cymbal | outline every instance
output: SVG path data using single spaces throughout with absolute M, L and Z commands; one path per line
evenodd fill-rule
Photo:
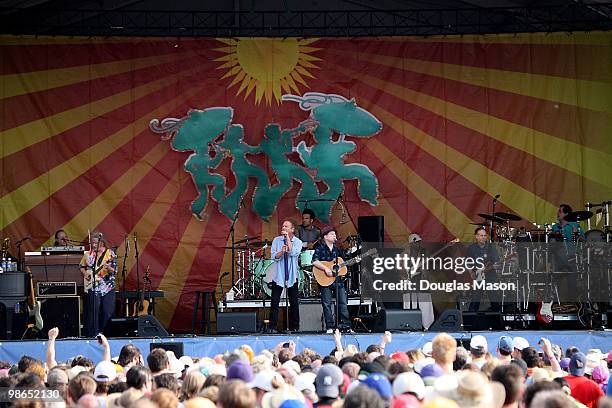
M 519 221 L 523 219 L 519 216 L 511 213 L 497 212 L 493 214 L 505 221 Z
M 589 211 L 575 211 L 568 214 L 564 217 L 564 220 L 570 222 L 574 222 L 586 220 L 592 217 L 593 216 L 593 212 Z
M 259 241 L 249 242 L 248 245 L 250 247 L 263 247 L 271 244 L 271 242 L 267 240 L 262 240 L 264 241 Z
M 235 241 L 234 245 L 235 244 L 239 244 L 255 239 L 259 237 L 255 236 L 246 236 L 246 237 L 238 241 Z
M 484 219 L 489 220 L 491 220 L 498 223 L 503 223 L 505 220 L 499 217 L 484 213 L 483 213 L 476 214 Z

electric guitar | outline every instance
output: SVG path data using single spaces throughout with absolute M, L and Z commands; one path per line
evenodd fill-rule
M 488 263 L 483 267 L 472 271 L 472 276 L 475 281 L 479 282 L 485 279 L 486 272 L 490 271 L 491 269 L 496 268 L 502 264 L 506 261 L 515 256 L 516 256 L 516 253 L 511 253 L 504 257 L 500 260 L 494 263 Z
M 552 283 L 552 275 L 550 271 L 550 267 L 547 267 L 548 280 L 546 288 L 547 288 L 547 297 L 552 300 L 549 302 L 545 302 L 542 300 L 538 300 L 538 309 L 536 313 L 536 320 L 541 323 L 546 324 L 550 324 L 554 319 L 554 315 L 552 309 L 552 305 L 554 301 L 551 291 Z
M 27 268 L 27 272 L 29 276 L 30 284 L 30 297 L 28 303 L 28 321 L 32 321 L 30 319 L 34 321 L 33 325 L 32 323 L 28 324 L 28 328 L 34 328 L 38 331 L 42 330 L 44 323 L 41 314 L 41 302 L 36 299 L 33 284 L 33 276 L 29 266 Z
M 366 252 L 345 262 L 341 257 L 337 257 L 337 263 L 334 261 L 319 261 L 326 267 L 332 269 L 333 274 L 331 277 L 326 274 L 324 269 L 321 269 L 316 266 L 313 267 L 313 272 L 316 280 L 319 285 L 325 287 L 329 286 L 334 283 L 336 277 L 346 275 L 347 271 L 347 267 L 361 261 L 361 259 L 378 254 L 377 249 L 373 248 Z
M 84 277 L 84 291 L 87 292 L 93 288 L 94 279 L 95 277 L 96 287 L 101 280 L 101 279 L 108 274 L 107 269 L 109 267 L 113 268 L 113 270 L 116 270 L 117 261 L 116 260 L 116 256 L 111 251 L 111 256 L 108 262 L 102 264 L 92 269 L 92 267 L 87 267 L 87 271 L 91 271 L 91 275 Z M 103 252 L 99 257 L 99 259 L 103 259 L 105 255 Z M 110 251 L 108 248 L 106 251 Z

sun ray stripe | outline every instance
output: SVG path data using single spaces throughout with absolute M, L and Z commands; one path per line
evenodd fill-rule
M 142 180 L 151 169 L 155 167 L 167 152 L 167 147 L 161 143 L 155 145 L 142 159 L 137 162 L 125 173 L 105 190 L 101 192 L 97 198 L 92 201 L 74 216 L 63 228 L 73 231 L 78 231 L 86 225 L 96 225 L 100 224 L 104 217 L 129 193 L 135 184 Z
M 415 196 L 440 222 L 448 228 L 450 232 L 456 236 L 466 236 L 469 232 L 469 224 L 472 220 L 456 207 L 425 180 L 421 176 L 416 173 L 397 156 L 377 139 L 368 140 L 367 148 L 377 155 L 409 191 L 413 192 Z
M 376 61 L 363 61 L 356 57 L 350 57 L 344 60 L 356 72 L 370 72 L 377 77 L 420 92 L 515 123 L 580 144 L 586 137 L 589 147 L 610 152 L 612 148 L 603 135 L 612 131 L 612 126 L 606 114 L 563 104 L 555 104 L 532 97 L 505 92 L 482 86 L 473 85 L 458 81 L 433 77 L 428 75 L 377 64 Z
M 198 251 L 199 243 L 203 235 L 205 229 L 210 221 L 197 221 L 195 217 L 191 217 L 189 222 L 170 261 L 165 273 L 158 286 L 158 290 L 164 290 L 165 296 L 158 301 L 158 307 L 156 311 L 157 316 L 164 326 L 168 327 L 173 317 L 176 306 L 178 303 L 188 275 Z
M 410 58 L 394 57 L 362 52 L 359 57 L 369 61 L 375 61 L 379 64 L 383 65 L 438 77 L 523 95 L 548 101 L 562 103 L 602 112 L 612 112 L 612 87 L 610 83 L 595 81 L 582 80 L 574 78 L 565 78 L 522 72 L 515 72 L 493 69 L 472 67 L 455 64 L 435 62 Z M 350 52 L 343 50 L 335 50 L 342 55 L 351 56 Z
M 400 99 L 417 105 L 468 128 L 492 138 L 526 153 L 589 179 L 597 183 L 603 183 L 608 186 L 612 186 L 612 179 L 602 180 L 601 174 L 612 174 L 612 155 L 581 145 L 555 137 L 533 129 L 506 121 L 459 105 L 388 82 L 364 73 L 359 75 L 364 82 Z M 336 68 L 350 75 L 355 73 L 343 67 Z M 566 153 L 573 151 L 582 153 L 569 158 Z
M 7 130 L 0 133 L 3 143 L 2 157 L 12 154 L 41 141 L 64 132 L 69 129 L 86 122 L 91 119 L 91 115 L 101 116 L 123 105 L 131 103 L 134 99 L 138 99 L 152 93 L 161 88 L 178 82 L 197 71 L 203 68 L 199 66 L 190 66 L 183 71 L 172 76 L 160 79 L 126 91 L 50 116 Z
M 180 61 L 173 61 L 147 68 L 111 75 L 106 77 L 71 85 L 9 98 L 2 101 L 6 112 L 10 112 L 0 124 L 0 131 L 23 125 L 36 120 L 51 116 L 87 103 L 157 80 L 171 72 L 179 71 L 181 66 L 185 66 L 190 64 L 199 65 L 202 57 L 194 57 Z
M 425 131 L 431 130 L 431 135 L 439 139 L 494 171 L 529 190 L 545 192 L 548 200 L 557 201 L 557 194 L 561 192 L 568 196 L 577 197 L 586 197 L 590 200 L 603 200 L 608 189 L 601 184 L 593 182 L 578 175 L 567 171 L 563 168 L 549 164 L 533 156 L 529 156 L 514 148 L 463 127 L 439 115 L 434 114 L 415 104 L 408 104 L 388 94 L 381 94 L 380 90 L 363 81 L 356 81 L 352 91 L 356 94 L 367 98 L 376 99 L 378 104 L 399 117 L 412 122 L 416 126 Z M 513 168 L 525 168 L 525 173 L 517 173 Z M 432 158 L 426 157 L 420 159 L 430 162 Z M 542 177 L 542 171 L 546 171 L 546 178 Z M 464 140 L 471 140 L 467 145 Z
M 526 72 L 548 76 L 597 81 L 609 82 L 608 64 L 601 63 L 609 52 L 609 47 L 590 46 L 573 44 L 569 45 L 548 44 L 544 45 L 534 44 L 508 44 L 443 43 L 407 42 L 399 43 L 382 40 L 375 41 L 359 41 L 359 50 L 393 57 L 402 56 L 435 62 L 455 64 L 480 68 L 488 68 L 514 72 Z
M 46 71 L 0 75 L 0 80 L 4 85 L 0 97 L 7 98 L 34 92 L 38 92 L 55 88 L 74 84 L 121 73 L 133 71 L 158 65 L 179 59 L 186 58 L 190 55 L 196 55 L 192 50 L 176 52 L 148 57 L 75 67 L 55 69 Z
M 545 214 L 556 214 L 557 206 L 549 202 L 489 169 L 480 163 L 470 158 L 426 133 L 378 106 L 371 101 L 361 97 L 359 99 L 362 106 L 367 106 L 370 111 L 398 133 L 410 140 L 433 156 L 445 163 L 448 167 L 461 174 L 473 184 L 478 185 L 485 179 L 489 185 L 487 190 L 499 192 L 502 197 L 501 201 L 515 212 L 530 220 L 539 220 L 538 215 Z
M 51 170 L 31 181 L 21 186 L 12 192 L 0 198 L 0 206 L 5 207 L 3 222 L 7 225 L 13 222 L 35 206 L 79 176 L 89 168 L 102 160 L 112 153 L 116 148 L 124 144 L 138 134 L 148 128 L 148 123 L 151 117 L 158 117 L 174 107 L 177 100 L 195 95 L 200 88 L 192 88 L 181 95 L 167 102 L 150 112 L 143 115 L 118 131 Z M 15 199 L 22 204 L 18 208 L 11 204 Z M 96 159 L 90 160 L 91 156 Z M 50 180 L 55 181 L 50 184 Z
M 138 234 L 140 247 L 143 253 L 146 253 L 148 246 L 151 242 L 151 238 L 163 219 L 167 216 L 180 192 L 191 180 L 188 176 L 183 174 L 181 181 L 181 169 L 177 171 L 156 198 L 152 200 L 147 209 L 129 232 L 128 235 L 132 237 L 135 231 Z M 130 279 L 131 273 L 135 271 L 133 260 L 127 269 L 126 281 Z

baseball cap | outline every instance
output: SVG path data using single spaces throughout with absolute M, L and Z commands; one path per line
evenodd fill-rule
M 433 348 L 432 342 L 428 342 L 423 345 L 422 350 L 423 354 L 427 357 L 431 357 Z
M 259 372 L 255 376 L 251 384 L 249 384 L 250 388 L 257 388 L 268 392 L 274 389 L 272 382 L 275 378 L 279 384 L 285 383 L 281 375 L 271 370 L 267 369 Z
M 338 366 L 331 364 L 323 364 L 319 369 L 316 376 L 315 381 L 316 392 L 320 397 L 337 398 L 339 394 L 339 387 L 343 382 L 343 374 L 341 370 Z
M 253 382 L 253 373 L 251 365 L 247 362 L 242 360 L 237 360 L 228 367 L 227 372 L 227 380 L 235 379 L 239 379 L 247 383 Z
M 585 372 L 586 364 L 587 360 L 585 354 L 581 352 L 577 352 L 572 355 L 570 360 L 569 369 L 570 374 L 574 376 L 583 376 Z
M 302 401 L 293 399 L 288 399 L 290 400 L 286 400 L 278 407 L 281 408 L 306 408 L 306 404 Z
M 521 337 L 515 337 L 514 336 L 513 341 L 514 348 L 522 351 L 525 348 L 529 347 L 529 343 L 525 338 Z
M 436 364 L 429 364 L 427 365 L 421 369 L 420 374 L 422 378 L 432 377 L 436 378 L 441 376 L 445 374 L 441 367 Z
M 499 338 L 498 345 L 498 349 L 507 353 L 511 353 L 512 352 L 514 348 L 514 344 L 512 338 L 508 336 L 502 336 Z
M 410 234 L 408 238 L 408 242 L 411 243 L 422 241 L 422 239 L 419 234 L 414 233 L 412 234 Z
M 392 408 L 420 408 L 421 404 L 417 398 L 412 395 L 401 395 L 394 398 L 393 401 Z
M 375 373 L 370 375 L 361 382 L 377 392 L 381 397 L 386 400 L 390 400 L 393 395 L 392 388 L 390 382 L 383 374 Z
M 117 376 L 116 368 L 114 364 L 110 361 L 100 361 L 96 366 L 94 372 L 94 377 L 96 381 L 101 382 L 110 382 L 114 380 Z
M 398 396 L 403 394 L 410 393 L 414 394 L 420 400 L 424 399 L 425 391 L 425 387 L 424 383 L 422 379 L 418 374 L 411 372 L 405 372 L 398 375 L 394 380 L 392 388 L 394 396 Z
M 58 386 L 56 385 L 68 384 L 68 377 L 65 371 L 61 369 L 51 369 L 47 375 L 47 383 L 51 388 Z
M 481 335 L 477 335 L 473 337 L 472 338 L 470 342 L 470 348 L 475 350 L 477 349 L 481 350 L 486 351 L 488 347 L 488 345 L 487 341 L 485 337 Z
M 570 360 L 572 360 L 568 357 L 563 357 L 559 362 L 560 367 L 565 370 L 568 370 L 569 368 Z

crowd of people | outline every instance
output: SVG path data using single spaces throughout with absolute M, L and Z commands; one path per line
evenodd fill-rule
M 532 346 L 523 338 L 504 335 L 491 345 L 484 336 L 476 335 L 462 346 L 449 334 L 441 333 L 418 349 L 394 350 L 391 333 L 385 331 L 379 343 L 360 351 L 353 343 L 343 346 L 344 340 L 338 331 L 333 333 L 336 347 L 323 357 L 310 349 L 297 350 L 294 342 L 280 343 L 275 348 L 255 354 L 248 344 L 220 355 L 203 357 L 177 356 L 171 351 L 156 347 L 145 357 L 133 343 L 123 346 L 118 356 L 112 357 L 107 339 L 102 334 L 97 339 L 104 350 L 102 361 L 96 362 L 82 356 L 76 356 L 65 362 L 56 362 L 55 345 L 58 329 L 49 330 L 45 362 L 24 355 L 16 362 L 0 361 L 0 389 L 57 389 L 59 397 L 53 400 L 27 399 L 1 400 L 0 407 L 32 408 L 73 406 L 83 408 L 243 408 L 252 407 L 275 408 L 326 407 L 365 408 L 455 408 L 459 407 L 496 408 L 507 407 L 550 408 L 581 407 L 612 408 L 612 386 L 608 386 L 609 370 L 612 366 L 612 351 L 605 353 L 598 349 L 582 350 L 571 346 L 564 349 L 544 338 Z

